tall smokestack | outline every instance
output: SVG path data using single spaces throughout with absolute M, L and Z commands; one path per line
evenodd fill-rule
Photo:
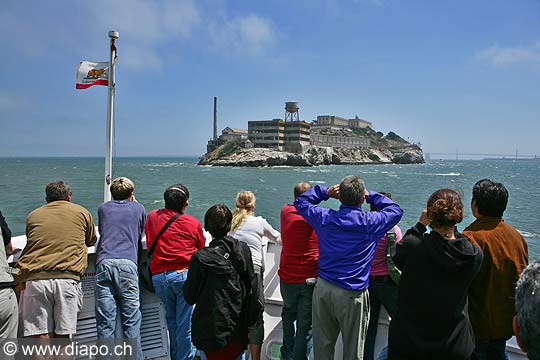
M 218 137 L 218 132 L 217 113 L 217 97 L 214 97 L 214 108 L 213 127 L 213 140 L 216 141 L 217 141 Z

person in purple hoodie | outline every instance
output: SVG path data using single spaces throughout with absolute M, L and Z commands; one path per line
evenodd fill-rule
M 319 243 L 318 278 L 313 295 L 313 347 L 315 359 L 333 359 L 337 337 L 341 333 L 343 341 L 343 359 L 362 359 L 364 343 L 369 320 L 369 307 L 368 290 L 370 269 L 378 240 L 400 221 L 403 213 L 399 205 L 387 197 L 376 192 L 368 192 L 362 179 L 352 175 L 344 178 L 340 183 L 329 188 L 318 185 L 298 196 L 294 203 L 296 209 L 313 228 L 317 234 Z M 331 198 L 339 199 L 341 203 L 339 210 L 324 208 L 316 205 Z M 361 206 L 364 201 L 375 206 L 379 211 L 363 212 Z
M 96 317 L 98 339 L 109 339 L 115 337 L 117 312 L 120 313 L 122 328 L 122 337 L 129 339 L 140 339 L 140 329 L 142 317 L 140 309 L 138 272 L 137 268 L 139 244 L 145 228 L 146 214 L 144 206 L 136 201 L 133 194 L 134 184 L 131 180 L 125 177 L 119 177 L 112 181 L 110 189 L 113 200 L 100 205 L 98 209 L 98 227 L 100 238 L 97 248 L 96 255 L 95 313 Z M 139 340 L 137 340 L 137 358 L 142 360 L 142 352 Z

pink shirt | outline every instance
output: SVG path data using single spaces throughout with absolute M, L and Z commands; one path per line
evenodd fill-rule
M 370 273 L 371 276 L 380 276 L 389 275 L 387 264 L 387 247 L 388 243 L 387 234 L 385 234 L 379 241 L 376 248 L 372 265 Z M 396 237 L 396 242 L 399 242 L 402 238 L 402 233 L 400 228 L 396 225 L 393 229 L 395 233 Z

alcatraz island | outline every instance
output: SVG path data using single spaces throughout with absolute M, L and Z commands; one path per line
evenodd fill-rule
M 386 164 L 390 163 L 405 164 L 425 163 L 420 145 L 408 142 L 392 131 L 385 135 L 381 132 L 375 131 L 372 122 L 357 117 L 348 119 L 333 115 L 321 115 L 311 122 L 301 121 L 299 115 L 299 104 L 295 101 L 288 101 L 285 105 L 285 119 L 248 121 L 248 129 L 226 127 L 218 137 L 217 110 L 217 97 L 214 98 L 213 138 L 208 141 L 207 152 L 199 161 L 198 165 L 259 167 L 264 166 L 311 166 L 337 164 Z

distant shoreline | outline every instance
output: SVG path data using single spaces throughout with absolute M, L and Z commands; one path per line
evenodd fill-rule
M 518 161 L 535 160 L 540 160 L 540 157 L 535 157 L 537 158 L 485 158 L 481 160 L 490 161 L 494 160 L 498 161 L 500 160 L 509 161 Z
M 33 156 L 0 156 L 0 159 L 76 159 L 74 158 L 83 159 L 104 159 L 104 156 L 78 156 L 74 155 L 56 156 L 42 156 L 37 155 Z M 127 159 L 132 158 L 136 159 L 145 158 L 176 158 L 193 159 L 197 160 L 200 159 L 201 155 L 139 155 L 133 156 L 116 156 L 112 159 Z

